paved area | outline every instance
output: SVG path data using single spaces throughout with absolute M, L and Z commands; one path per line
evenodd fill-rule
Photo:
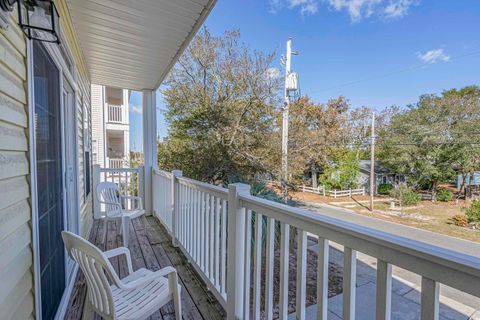
M 476 256 L 480 256 L 480 244 L 455 238 L 448 237 L 406 226 L 384 222 L 384 221 L 363 216 L 327 205 L 322 205 L 307 203 L 298 206 L 307 209 L 348 221 L 402 236 Z M 394 266 L 393 270 L 392 293 L 392 319 L 412 320 L 419 319 L 420 305 L 420 287 L 421 279 L 419 275 Z M 376 259 L 358 252 L 357 261 L 357 284 L 356 319 L 362 320 L 374 319 L 375 313 Z M 480 299 L 446 286 L 441 286 L 440 309 L 440 320 L 480 320 Z M 329 308 L 328 318 L 335 320 L 342 319 L 342 309 L 343 295 L 341 294 L 329 299 Z M 330 249 L 330 261 L 343 266 L 343 246 L 332 243 Z M 307 319 L 314 319 L 316 315 L 316 304 L 307 308 Z M 310 250 L 318 251 L 317 245 L 309 247 Z M 295 313 L 288 318 L 295 319 Z

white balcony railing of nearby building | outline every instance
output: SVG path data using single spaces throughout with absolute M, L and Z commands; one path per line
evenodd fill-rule
M 128 196 L 144 196 L 144 169 L 142 165 L 136 168 L 102 168 L 98 165 L 93 165 L 93 185 L 95 189 L 99 182 L 107 181 L 115 183 L 120 187 L 122 193 Z M 94 188 L 94 214 L 95 218 L 100 218 L 102 215 L 103 209 L 98 202 L 96 196 L 96 191 Z
M 439 319 L 439 284 L 441 283 L 480 298 L 480 258 L 438 247 L 316 213 L 288 206 L 250 195 L 250 186 L 242 184 L 231 184 L 228 189 L 185 178 L 177 170 L 171 173 L 157 170 L 153 174 L 154 213 L 170 232 L 173 243 L 179 247 L 206 282 L 209 288 L 227 311 L 228 319 L 260 319 L 261 309 L 266 319 L 272 319 L 274 306 L 274 270 L 275 248 L 279 250 L 279 319 L 287 319 L 289 299 L 289 275 L 291 240 L 296 241 L 296 319 L 306 319 L 306 293 L 307 235 L 316 237 L 319 244 L 317 278 L 317 319 L 327 319 L 328 294 L 329 250 L 330 241 L 344 246 L 343 286 L 343 319 L 354 319 L 357 252 L 362 252 L 377 259 L 376 304 L 376 319 L 390 319 L 391 308 L 392 270 L 393 265 L 406 269 L 421 276 L 421 320 Z M 296 238 L 290 240 L 290 234 L 295 229 Z M 280 235 L 275 231 L 279 225 Z M 275 241 L 279 237 L 279 246 Z M 262 281 L 266 284 L 262 290 Z
M 107 104 L 107 113 L 108 119 L 107 117 L 108 122 L 115 123 L 122 123 L 123 121 L 123 107 L 120 105 Z
M 126 161 L 124 160 L 126 159 L 118 158 L 107 158 L 108 168 L 117 169 L 118 169 L 126 167 L 124 165 Z

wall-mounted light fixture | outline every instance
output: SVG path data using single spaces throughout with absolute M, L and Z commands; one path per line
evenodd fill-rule
M 52 0 L 0 0 L 0 8 L 4 11 L 12 11 L 16 1 L 18 6 L 19 24 L 22 29 L 29 39 L 33 39 L 46 42 L 60 43 L 59 38 L 59 15 L 54 3 Z

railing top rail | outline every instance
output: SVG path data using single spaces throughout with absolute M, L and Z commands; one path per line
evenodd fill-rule
M 158 169 L 153 169 L 153 173 L 157 175 L 169 178 L 173 178 L 171 177 L 173 176 L 171 172 L 166 171 Z
M 474 256 L 449 249 L 414 240 L 328 216 L 289 206 L 249 195 L 240 194 L 239 198 L 242 206 L 293 226 L 315 234 L 348 247 L 373 256 L 421 275 L 428 275 L 432 279 L 463 290 L 480 297 L 480 255 L 480 245 L 478 245 L 479 255 Z M 469 281 L 459 281 L 458 272 L 464 273 Z
M 139 172 L 139 169 L 137 168 L 100 168 L 100 172 L 115 173 L 131 172 L 134 173 Z
M 178 177 L 178 181 L 182 184 L 192 187 L 211 192 L 226 198 L 228 197 L 228 189 L 199 181 L 184 177 Z

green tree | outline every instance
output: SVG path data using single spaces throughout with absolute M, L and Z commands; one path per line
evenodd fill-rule
M 479 169 L 480 161 L 480 152 L 478 134 L 478 129 L 480 125 L 480 89 L 476 87 L 467 87 L 460 90 L 448 90 L 439 95 L 421 95 L 419 102 L 392 116 L 389 124 L 380 130 L 378 142 L 380 149 L 380 157 L 384 164 L 401 173 L 408 174 L 410 181 L 425 181 L 430 182 L 433 200 L 439 183 L 453 178 L 459 173 L 472 172 Z
M 169 126 L 168 136 L 165 142 L 159 144 L 159 167 L 169 170 L 180 169 L 189 177 L 214 183 L 230 181 L 232 177 L 250 177 L 257 173 L 270 172 L 280 163 L 280 148 L 278 139 L 275 139 L 275 121 L 279 103 L 278 96 L 280 79 L 272 64 L 275 55 L 253 51 L 240 42 L 240 35 L 238 31 L 228 31 L 218 38 L 214 36 L 204 27 L 194 39 L 171 72 L 163 92 L 166 104 L 165 118 Z
M 294 183 L 299 183 L 306 171 L 317 171 L 323 169 L 332 158 L 332 155 L 336 153 L 338 148 L 333 145 L 342 143 L 344 137 L 347 133 L 347 129 L 344 120 L 349 107 L 348 101 L 343 97 L 329 100 L 326 104 L 319 104 L 312 102 L 308 96 L 305 96 L 291 104 L 289 110 L 290 121 L 289 126 L 289 172 Z
M 320 179 L 323 184 L 330 188 L 341 189 L 358 188 L 357 181 L 360 168 L 359 165 L 359 153 L 357 149 L 346 149 L 346 148 L 337 154 L 337 158 L 329 165 L 326 168 Z

